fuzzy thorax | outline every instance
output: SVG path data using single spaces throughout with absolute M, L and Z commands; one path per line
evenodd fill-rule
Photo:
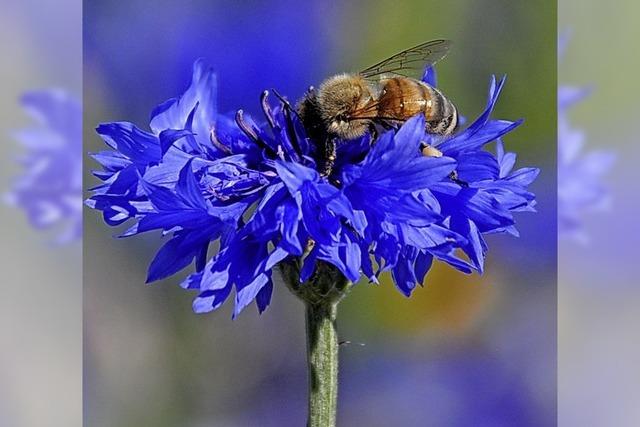
M 362 77 L 350 74 L 339 74 L 324 81 L 316 93 L 311 93 L 307 96 L 315 98 L 307 103 L 307 109 L 314 109 L 313 115 L 319 118 L 326 133 L 330 136 L 348 140 L 363 136 L 367 131 L 371 123 L 371 117 L 375 117 L 375 111 L 362 113 L 373 101 L 372 89 Z

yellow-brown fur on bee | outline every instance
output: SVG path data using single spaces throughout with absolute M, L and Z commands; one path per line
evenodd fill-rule
M 375 102 L 373 89 L 366 80 L 356 74 L 340 74 L 325 80 L 317 91 L 309 91 L 299 105 L 298 111 L 306 128 L 320 127 L 329 136 L 347 140 L 359 137 L 366 133 L 375 114 L 368 114 L 363 117 L 357 117 L 357 112 L 366 110 Z

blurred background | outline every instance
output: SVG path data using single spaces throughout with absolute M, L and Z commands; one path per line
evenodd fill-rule
M 510 75 L 495 116 L 527 121 L 505 143 L 520 154 L 519 164 L 544 168 L 534 187 L 539 199 L 539 214 L 519 216 L 520 239 L 492 236 L 486 275 L 466 277 L 438 265 L 411 299 L 402 298 L 387 281 L 378 287 L 361 284 L 342 305 L 339 325 L 342 338 L 354 342 L 342 348 L 340 425 L 401 426 L 543 426 L 555 424 L 556 339 L 554 155 L 556 5 L 505 1 L 417 2 L 354 2 L 338 7 L 319 1 L 308 1 L 304 9 L 292 2 L 155 2 L 92 1 L 85 9 L 85 152 L 103 148 L 93 129 L 99 121 L 130 120 L 144 128 L 151 109 L 162 100 L 178 95 L 188 86 L 193 59 L 203 56 L 219 70 L 221 110 L 257 110 L 259 92 L 274 86 L 294 100 L 309 85 L 336 71 L 356 70 L 427 38 L 448 37 L 457 43 L 450 56 L 439 65 L 440 85 L 470 119 L 482 108 L 490 73 Z M 159 244 L 157 235 L 119 242 L 94 212 L 86 212 L 84 425 L 92 426 L 275 426 L 304 424 L 306 383 L 302 307 L 281 288 L 269 309 L 261 318 L 249 310 L 232 323 L 228 306 L 211 315 L 197 316 L 190 311 L 191 296 L 175 286 L 179 278 L 149 287 L 143 285 L 146 267 Z M 640 419 L 640 346 L 634 329 L 640 320 L 640 296 L 633 259 L 637 246 L 637 138 L 632 128 L 637 111 L 637 57 L 628 45 L 638 39 L 639 4 L 629 1 L 605 3 L 558 0 L 558 29 L 571 35 L 559 68 L 559 84 L 592 87 L 592 95 L 570 110 L 571 125 L 586 133 L 586 149 L 609 148 L 617 155 L 616 167 L 604 178 L 612 201 L 609 212 L 584 215 L 586 244 L 562 237 L 559 241 L 558 331 L 558 419 L 561 426 L 638 426 Z M 56 231 L 34 231 L 21 209 L 2 203 L 0 253 L 3 295 L 0 304 L 0 426 L 78 426 L 82 424 L 82 249 L 79 240 L 62 246 L 52 244 Z M 4 0 L 0 17 L 0 89 L 0 193 L 5 197 L 23 169 L 17 160 L 26 153 L 14 134 L 32 126 L 36 122 L 18 102 L 25 91 L 56 88 L 78 98 L 82 90 L 82 5 L 80 0 Z M 94 182 L 88 172 L 94 165 L 88 160 L 84 174 L 87 185 Z
M 610 204 L 607 211 L 583 215 L 583 226 L 587 241 L 582 243 L 566 238 L 559 239 L 559 378 L 559 419 L 561 425 L 640 426 L 640 343 L 636 330 L 640 320 L 640 288 L 638 284 L 636 259 L 640 240 L 640 230 L 636 223 L 640 210 L 640 203 L 635 185 L 638 179 L 637 163 L 640 153 L 635 125 L 640 110 L 637 79 L 640 57 L 633 53 L 633 43 L 640 38 L 640 27 L 636 24 L 640 12 L 640 3 L 629 1 L 616 2 L 614 7 L 596 1 L 559 0 L 559 30 L 569 34 L 566 50 L 559 64 L 559 84 L 590 87 L 592 94 L 572 108 L 569 116 L 572 126 L 585 133 L 585 150 L 606 149 L 616 156 L 615 164 L 603 180 L 609 191 Z
M 218 72 L 219 111 L 258 111 L 261 90 L 274 87 L 294 100 L 332 73 L 357 70 L 425 40 L 443 37 L 454 40 L 453 52 L 438 67 L 440 85 L 467 118 L 473 119 L 484 108 L 490 75 L 509 75 L 494 117 L 527 121 L 504 141 L 508 149 L 519 153 L 519 166 L 539 166 L 543 171 L 532 189 L 539 197 L 539 213 L 518 216 L 521 239 L 492 235 L 485 276 L 465 276 L 438 264 L 428 276 L 425 287 L 406 300 L 386 278 L 380 286 L 360 283 L 340 306 L 339 327 L 341 339 L 353 342 L 341 348 L 339 424 L 346 426 L 553 426 L 556 419 L 556 126 L 556 2 L 470 1 L 451 2 L 417 1 L 292 2 L 160 1 L 156 2 L 103 0 L 84 3 L 84 134 L 86 151 L 99 151 L 104 145 L 93 129 L 99 122 L 129 120 L 146 129 L 150 111 L 162 101 L 181 94 L 189 85 L 193 60 L 203 56 Z M 279 285 L 269 310 L 261 316 L 249 310 L 232 322 L 230 306 L 200 317 L 190 312 L 192 295 L 178 288 L 179 277 L 145 287 L 145 271 L 160 242 L 157 234 L 119 241 L 96 213 L 86 208 L 84 243 L 84 419 L 89 426 L 297 426 L 305 424 L 306 388 L 303 306 Z M 85 188 L 96 182 L 89 171 L 98 165 L 85 161 Z
M 16 178 L 25 174 L 25 168 L 19 163 L 35 151 L 19 143 L 17 134 L 24 129 L 38 128 L 37 120 L 18 102 L 24 92 L 57 87 L 80 101 L 81 95 L 82 54 L 81 50 L 82 14 L 80 0 L 2 0 L 0 17 L 0 117 L 0 224 L 2 237 L 0 241 L 1 290 L 0 305 L 0 426 L 81 426 L 82 324 L 82 285 L 81 244 L 79 239 L 62 246 L 53 243 L 59 230 L 35 231 L 22 208 L 8 203 Z M 53 193 L 52 189 L 43 184 L 40 194 Z M 74 205 L 80 208 L 82 201 L 78 192 Z M 79 157 L 80 148 L 78 144 L 72 153 Z M 81 121 L 79 111 L 75 122 Z

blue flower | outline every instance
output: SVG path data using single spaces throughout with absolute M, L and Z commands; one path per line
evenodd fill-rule
M 56 234 L 56 243 L 65 243 L 79 239 L 82 235 L 82 114 L 80 102 L 64 91 L 58 90 L 31 91 L 22 96 L 21 103 L 30 115 L 38 122 L 38 126 L 20 130 L 14 135 L 26 151 L 18 159 L 23 172 L 13 180 L 10 191 L 5 195 L 5 202 L 24 210 L 31 225 L 38 229 L 54 229 Z
M 582 228 L 582 218 L 586 212 L 604 210 L 610 203 L 608 192 L 603 182 L 603 176 L 610 170 L 613 165 L 615 157 L 612 152 L 603 150 L 584 151 L 585 133 L 574 128 L 569 124 L 568 111 L 572 106 L 581 101 L 589 94 L 590 89 L 566 86 L 559 86 L 558 93 L 558 218 L 559 233 L 583 241 L 587 238 Z M 559 51 L 561 55 L 566 47 L 567 39 L 565 35 L 559 42 Z
M 96 129 L 111 149 L 93 156 L 103 167 L 95 175 L 103 181 L 86 204 L 103 212 L 106 223 L 116 225 L 133 220 L 123 237 L 158 229 L 169 238 L 150 264 L 148 282 L 165 278 L 195 262 L 196 271 L 186 278 L 181 286 L 199 292 L 194 302 L 195 312 L 208 312 L 219 307 L 235 293 L 234 317 L 255 300 L 260 313 L 269 305 L 273 289 L 273 268 L 282 262 L 299 261 L 301 287 L 312 278 L 319 262 L 331 265 L 352 283 L 364 276 L 375 283 L 380 273 L 390 271 L 399 290 L 408 297 L 417 284 L 422 283 L 435 258 L 466 273 L 482 269 L 486 248 L 483 233 L 508 232 L 515 234 L 513 212 L 533 209 L 535 201 L 526 188 L 537 174 L 537 169 L 512 170 L 516 155 L 504 152 L 499 141 L 496 155 L 482 149 L 515 128 L 520 122 L 489 119 L 505 80 L 491 83 L 488 105 L 480 117 L 464 130 L 442 141 L 425 132 L 425 117 L 418 116 L 370 141 L 370 136 L 338 143 L 336 166 L 330 178 L 322 175 L 317 170 L 321 160 L 295 111 L 283 97 L 275 101 L 267 91 L 262 95 L 263 124 L 238 111 L 234 118 L 217 113 L 215 99 L 217 87 L 214 72 L 200 61 L 195 63 L 192 84 L 182 97 L 164 102 L 152 112 L 150 133 L 125 122 L 102 124 Z M 442 150 L 442 157 L 422 157 L 419 147 L 426 142 Z M 218 243 L 216 253 L 210 258 L 207 251 L 212 242 Z M 459 250 L 467 254 L 468 260 L 461 258 Z M 434 82 L 432 71 L 425 76 Z M 457 172 L 459 180 L 450 179 Z

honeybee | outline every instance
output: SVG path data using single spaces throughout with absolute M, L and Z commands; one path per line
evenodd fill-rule
M 320 145 L 322 158 L 321 173 L 326 176 L 330 175 L 335 159 L 335 139 L 347 140 L 357 138 L 368 132 L 376 133 L 376 127 L 389 128 L 401 123 L 420 113 L 424 114 L 426 121 L 426 131 L 437 135 L 450 135 L 458 125 L 458 113 L 455 105 L 436 88 L 420 80 L 404 75 L 410 70 L 421 70 L 434 64 L 446 56 L 451 44 L 448 40 L 432 40 L 403 51 L 355 74 L 339 74 L 325 80 L 316 91 L 312 87 L 298 105 L 298 112 L 310 137 Z M 429 146 L 422 149 L 423 154 L 429 156 L 443 155 L 434 147 Z

